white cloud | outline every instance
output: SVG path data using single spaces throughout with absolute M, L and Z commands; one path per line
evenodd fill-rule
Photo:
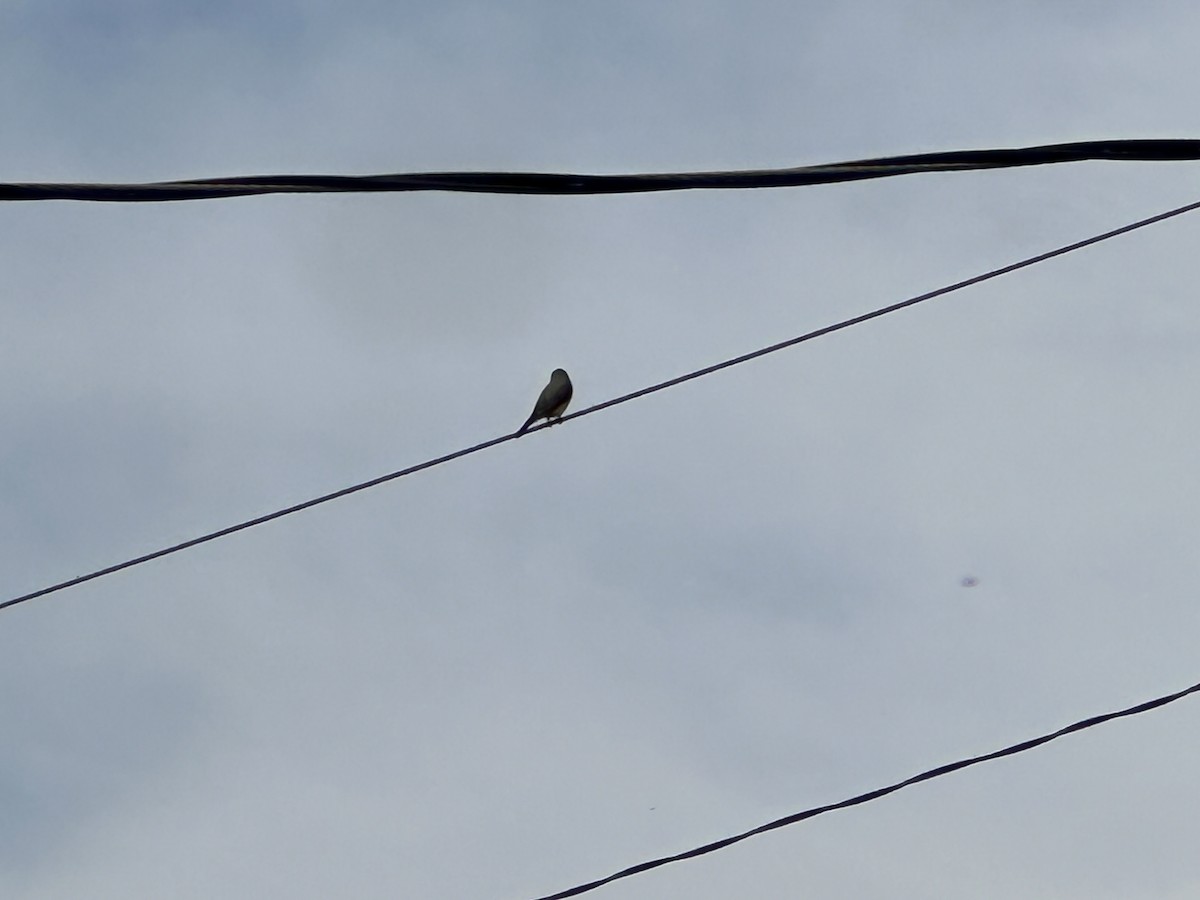
M 1196 508 L 1191 222 L 1186 218 L 7 612 L 0 621 L 2 887 L 13 896 L 535 896 L 1194 681 Z M 7 597 L 517 428 L 552 367 L 571 371 L 578 408 L 1178 204 L 1190 165 L 1094 164 L 778 191 L 583 198 L 416 195 L 264 198 L 158 205 L 11 204 L 0 210 L 6 254 L 1 337 L 0 562 Z M 181 8 L 147 1 L 90 19 L 77 7 L 8 6 L 0 55 L 6 179 L 133 180 L 228 174 L 483 169 L 618 171 L 789 165 L 899 152 L 1105 137 L 1188 136 L 1194 11 L 1180 3 L 1131 19 L 1120 7 L 955 5 L 479 4 Z M 1184 896 L 1197 871 L 1180 841 L 1196 795 L 1184 754 L 1196 735 L 1180 705 L 602 890 L 609 897 L 807 892 L 905 897 Z

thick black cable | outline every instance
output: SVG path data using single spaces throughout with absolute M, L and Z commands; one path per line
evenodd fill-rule
M 1200 691 L 1199 683 L 1180 691 L 1153 699 L 1125 709 L 1096 716 L 1079 721 L 1051 733 L 1017 743 L 993 752 L 939 766 L 899 782 L 861 794 L 839 802 L 809 809 L 775 820 L 733 836 L 722 839 L 670 856 L 650 860 L 624 869 L 604 878 L 541 897 L 536 900 L 562 900 L 588 892 L 604 885 L 672 863 L 690 859 L 728 847 L 752 837 L 827 813 L 872 801 L 910 786 L 985 762 L 1024 752 L 1068 735 L 1120 718 L 1136 715 L 1168 704 Z
M 501 172 L 404 173 L 361 176 L 313 175 L 269 175 L 198 179 L 136 184 L 59 183 L 0 183 L 0 201 L 65 200 L 112 202 L 155 202 L 285 193 L 451 191 L 506 194 L 581 195 L 707 189 L 733 189 L 791 187 L 862 180 L 909 174 L 976 170 L 1098 160 L 1141 161 L 1183 161 L 1200 159 L 1200 139 L 1134 139 L 1079 142 L 1028 147 L 966 150 L 896 156 L 789 168 L 681 173 L 622 174 L 613 175 Z
M 579 418 L 778 351 L 994 278 L 1200 208 L 1198 201 L 1019 261 L 955 283 L 781 342 L 600 403 L 562 417 L 561 422 Z M 0 603 L 1 610 L 211 541 L 474 453 L 520 437 L 519 432 L 506 435 L 354 485 L 119 563 L 21 595 Z M 523 433 L 528 434 L 549 427 L 551 423 L 543 423 Z

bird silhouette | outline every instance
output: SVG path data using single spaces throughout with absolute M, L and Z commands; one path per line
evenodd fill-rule
M 530 416 L 516 433 L 522 434 L 540 419 L 559 419 L 566 409 L 573 395 L 573 386 L 566 371 L 559 368 L 554 370 L 548 383 L 539 396 Z

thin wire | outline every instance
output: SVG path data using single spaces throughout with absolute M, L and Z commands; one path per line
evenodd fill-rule
M 1024 741 L 984 755 L 957 761 L 928 770 L 904 780 L 836 803 L 812 808 L 772 821 L 739 834 L 706 844 L 681 853 L 644 862 L 622 870 L 604 878 L 541 897 L 536 900 L 561 900 L 588 892 L 604 885 L 672 863 L 693 858 L 722 849 L 755 836 L 833 811 L 873 801 L 906 787 L 985 762 L 1024 752 L 1072 733 L 1080 731 L 1120 718 L 1136 715 L 1174 702 L 1200 690 L 1200 682 L 1180 691 L 1150 700 L 1125 709 L 1096 716 L 1076 722 L 1057 731 Z
M 482 193 L 553 195 L 577 195 L 706 189 L 733 189 L 791 187 L 935 172 L 965 171 L 1093 160 L 1183 161 L 1200 159 L 1200 139 L 1137 139 L 1078 142 L 1018 148 L 996 148 L 907 155 L 787 168 L 704 172 L 600 175 L 557 173 L 489 172 L 407 173 L 360 176 L 312 175 L 262 175 L 132 184 L 65 183 L 0 183 L 0 201 L 67 200 L 111 202 L 157 202 L 285 193 L 454 191 Z
M 524 432 L 528 434 L 556 424 L 585 416 L 799 344 L 1074 251 L 1200 208 L 1198 201 L 1019 261 L 952 284 L 715 364 L 603 402 L 563 417 L 555 423 L 543 423 Z M 363 482 L 103 568 L 21 595 L 0 603 L 1 610 L 179 552 L 229 535 L 489 448 L 520 437 L 520 433 L 509 434 Z

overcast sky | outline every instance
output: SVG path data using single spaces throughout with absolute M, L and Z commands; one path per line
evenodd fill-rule
M 1196 464 L 1200 331 L 1196 213 L 229 538 L 0 612 L 0 895 L 17 898 L 532 898 L 1200 681 L 1200 475 Z M 286 196 L 159 204 L 11 203 L 0 207 L 0 586 L 3 599 L 514 430 L 555 366 L 572 374 L 576 409 L 1199 198 L 1195 164 L 1102 163 L 923 176 L 800 189 L 568 198 L 438 194 Z M 1190 2 L 428 2 L 5 1 L 0 6 L 0 181 L 127 181 L 281 173 L 531 170 L 605 173 L 792 166 L 890 154 L 1108 138 L 1200 137 L 1200 9 Z M 598 890 L 598 897 L 1176 898 L 1200 895 L 1196 834 L 1200 706 L 1193 699 Z

